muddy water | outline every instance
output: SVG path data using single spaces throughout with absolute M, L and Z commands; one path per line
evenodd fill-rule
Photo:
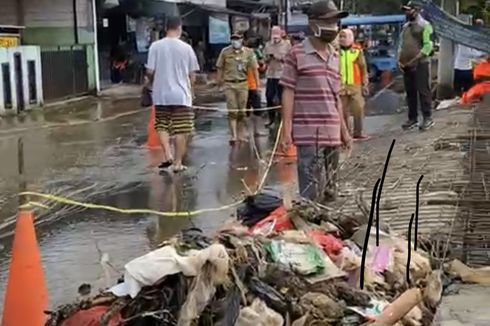
M 39 117 L 36 122 L 27 116 L 23 122 L 7 121 L 0 132 L 0 148 L 3 202 L 0 227 L 5 247 L 0 256 L 0 291 L 2 299 L 4 290 L 10 251 L 8 247 L 18 202 L 16 194 L 25 182 L 27 189 L 66 195 L 70 194 L 77 199 L 113 205 L 122 208 L 149 208 L 160 211 L 190 211 L 201 208 L 218 207 L 232 202 L 244 194 L 242 179 L 251 185 L 258 180 L 259 166 L 255 159 L 256 154 L 248 143 L 231 150 L 227 143 L 226 119 L 222 113 L 200 113 L 187 164 L 192 167 L 185 175 L 160 174 L 155 167 L 161 160 L 161 153 L 148 151 L 141 146 L 145 140 L 148 111 L 105 122 L 96 122 L 108 115 L 132 110 L 133 102 L 113 104 L 86 110 L 82 114 L 75 110 Z M 96 210 L 80 210 L 48 203 L 53 209 L 49 211 L 40 210 L 37 214 L 37 227 L 50 296 L 50 304 L 55 305 L 74 298 L 78 284 L 88 282 L 98 286 L 102 274 L 98 261 L 100 257 L 99 251 L 109 254 L 114 265 L 120 272 L 128 260 L 141 254 L 185 227 L 196 226 L 208 231 L 218 227 L 232 214 L 231 210 L 202 214 L 194 218 L 171 218 L 148 215 L 128 215 Z M 258 154 L 266 160 L 272 139 L 264 138 L 257 141 Z M 23 144 L 24 175 L 19 177 L 19 138 Z M 272 172 L 269 182 L 276 185 L 276 172 Z M 62 122 L 72 126 L 59 127 Z
M 70 105 L 70 109 L 50 110 L 45 114 L 38 112 L 25 117 L 0 120 L 0 155 L 1 159 L 0 180 L 0 235 L 3 247 L 0 256 L 0 308 L 3 299 L 10 253 L 11 232 L 13 228 L 18 201 L 16 194 L 26 186 L 29 190 L 66 195 L 81 200 L 127 208 L 148 208 L 160 211 L 190 211 L 202 208 L 216 207 L 233 202 L 245 194 L 244 183 L 253 186 L 257 182 L 264 165 L 258 163 L 257 156 L 267 160 L 273 138 L 256 139 L 256 151 L 249 143 L 233 149 L 227 145 L 226 118 L 223 113 L 200 113 L 197 122 L 197 133 L 193 138 L 187 164 L 192 167 L 185 175 L 160 174 L 155 167 L 160 163 L 160 153 L 147 151 L 142 145 L 145 141 L 148 110 L 126 115 L 139 108 L 135 100 L 115 103 L 106 102 L 102 104 L 96 102 Z M 209 232 L 219 227 L 232 214 L 232 210 L 201 214 L 191 219 L 160 217 L 149 214 L 129 215 L 97 210 L 82 210 L 47 202 L 52 209 L 36 211 L 36 223 L 50 298 L 52 307 L 75 298 L 77 286 L 86 281 L 96 288 L 105 286 L 99 261 L 101 253 L 108 253 L 117 271 L 111 274 L 113 280 L 119 277 L 127 261 L 144 253 L 183 228 L 195 226 Z M 295 165 L 278 163 L 271 171 L 267 184 L 280 190 L 295 179 Z M 372 133 L 382 130 L 392 118 L 379 116 L 366 118 L 366 129 Z M 19 158 L 24 164 L 19 175 Z

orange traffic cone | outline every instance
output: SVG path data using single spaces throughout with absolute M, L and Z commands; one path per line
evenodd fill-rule
M 40 254 L 33 223 L 33 213 L 30 211 L 20 211 L 17 221 L 12 251 L 12 257 L 9 274 L 5 297 L 2 325 L 7 326 L 29 325 L 36 326 L 41 326 L 45 324 L 47 317 L 44 312 L 48 307 L 48 298 Z
M 277 149 L 276 153 L 276 157 L 283 158 L 296 158 L 297 154 L 296 146 L 295 146 L 292 144 L 291 144 L 286 151 L 285 151 L 280 148 Z
M 148 134 L 147 143 L 146 142 L 146 147 L 150 149 L 160 149 L 161 147 L 159 138 L 155 128 L 155 123 L 156 117 L 155 108 L 153 105 L 152 109 L 150 119 L 147 130 Z
M 292 145 L 290 145 L 288 149 L 285 151 L 278 149 L 276 153 L 276 156 L 286 158 L 296 158 L 297 154 L 296 146 Z
M 392 72 L 388 70 L 381 72 L 381 83 L 382 87 L 386 87 L 392 80 Z

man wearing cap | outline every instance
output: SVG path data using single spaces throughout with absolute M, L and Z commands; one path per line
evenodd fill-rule
M 338 10 L 333 1 L 329 0 L 313 3 L 307 11 L 309 27 L 313 35 L 293 47 L 284 60 L 284 69 L 280 84 L 284 87 L 282 98 L 282 113 L 284 123 L 282 133 L 282 146 L 286 150 L 292 142 L 297 146 L 298 176 L 300 195 L 311 200 L 331 201 L 336 199 L 336 177 L 339 159 L 339 150 L 341 145 L 349 149 L 351 145 L 351 138 L 345 123 L 339 94 L 341 87 L 341 83 L 339 75 L 339 56 L 332 43 L 338 35 L 338 24 L 341 18 L 346 17 L 347 13 Z M 322 180 L 322 175 L 326 175 L 326 180 Z M 324 189 L 322 194 L 319 189 Z M 326 173 L 322 173 L 324 168 Z
M 284 58 L 289 51 L 291 47 L 290 43 L 286 40 L 283 39 L 282 31 L 279 26 L 274 26 L 271 31 L 271 40 L 267 42 L 264 50 L 266 61 L 268 65 L 266 73 L 267 80 L 266 91 L 267 106 L 270 107 L 276 106 L 281 99 L 282 92 L 282 88 L 279 83 L 282 73 Z M 276 117 L 276 110 L 274 109 L 268 111 L 270 120 L 268 125 L 271 126 L 274 124 Z
M 408 120 L 401 126 L 406 130 L 416 127 L 418 123 L 418 105 L 419 99 L 423 116 L 423 120 L 419 126 L 420 130 L 426 130 L 434 125 L 432 118 L 432 102 L 430 65 L 431 67 L 431 56 L 433 52 L 433 44 L 432 39 L 433 29 L 430 23 L 421 16 L 419 7 L 410 1 L 405 5 L 402 8 L 407 18 L 407 22 L 403 27 L 401 34 L 398 55 L 398 64 L 403 73 L 407 101 L 408 109 Z
M 255 76 L 255 80 L 260 80 L 258 70 L 257 61 L 253 51 L 243 45 L 243 36 L 238 33 L 234 33 L 231 37 L 231 45 L 226 47 L 221 51 L 216 64 L 218 71 L 218 83 L 225 86 L 225 94 L 227 103 L 230 132 L 231 136 L 230 140 L 230 144 L 234 144 L 239 140 L 246 141 L 246 126 L 245 122 L 248 93 L 247 73 L 250 68 Z

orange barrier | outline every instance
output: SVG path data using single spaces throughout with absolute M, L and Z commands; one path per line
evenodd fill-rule
M 479 102 L 481 101 L 484 94 L 489 93 L 490 93 L 490 81 L 486 81 L 488 82 L 483 82 L 479 83 L 474 86 L 469 90 L 463 94 L 461 102 L 463 104 L 469 104 Z
M 161 146 L 158 134 L 155 128 L 155 123 L 156 117 L 155 108 L 153 105 L 151 112 L 150 120 L 148 126 L 147 130 L 148 132 L 148 136 L 147 140 L 146 147 L 150 149 L 159 149 L 162 147 Z
M 6 290 L 2 324 L 4 326 L 16 326 L 20 325 L 41 326 L 45 324 L 47 317 L 44 312 L 48 307 L 48 298 L 42 265 L 40 252 L 37 241 L 33 221 L 34 217 L 32 211 L 21 211 L 18 216 L 12 250 L 12 257 Z
M 484 80 L 490 78 L 490 60 L 486 60 L 481 62 L 475 66 L 473 72 L 473 76 L 475 81 L 479 81 L 480 79 Z

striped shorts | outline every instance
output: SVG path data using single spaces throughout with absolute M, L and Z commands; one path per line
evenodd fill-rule
M 194 128 L 194 113 L 192 108 L 183 106 L 156 106 L 155 127 L 156 131 L 162 131 L 166 132 L 170 135 L 185 134 L 189 134 L 193 132 Z

